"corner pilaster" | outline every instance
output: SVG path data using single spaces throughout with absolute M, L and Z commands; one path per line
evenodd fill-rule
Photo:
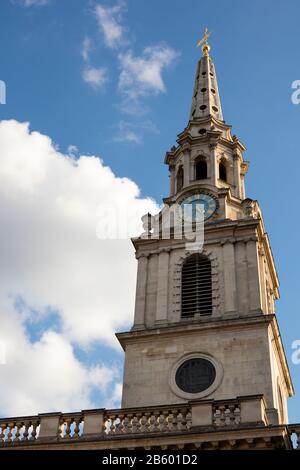
M 134 319 L 134 329 L 143 329 L 145 326 L 145 317 L 146 299 L 147 277 L 148 259 L 145 254 L 141 254 L 137 256 L 138 262 L 137 278 L 136 289 L 135 314 Z

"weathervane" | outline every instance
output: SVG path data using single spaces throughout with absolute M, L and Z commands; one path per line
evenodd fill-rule
M 210 47 L 207 41 L 209 37 L 211 34 L 212 33 L 208 31 L 208 28 L 205 28 L 204 31 L 204 36 L 197 44 L 197 46 L 201 46 L 202 44 L 202 51 L 204 56 L 208 57 L 209 55 Z

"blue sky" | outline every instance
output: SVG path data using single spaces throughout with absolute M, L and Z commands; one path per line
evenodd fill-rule
M 176 136 L 186 125 L 190 108 L 195 68 L 200 52 L 195 45 L 206 25 L 213 31 L 211 38 L 212 55 L 216 67 L 224 117 L 247 148 L 245 158 L 251 162 L 246 182 L 247 195 L 259 201 L 262 207 L 281 282 L 281 299 L 277 303 L 277 314 L 298 398 L 290 400 L 290 421 L 300 421 L 300 366 L 291 363 L 292 342 L 300 338 L 299 296 L 300 256 L 298 252 L 299 208 L 298 184 L 300 171 L 299 146 L 300 107 L 291 102 L 291 83 L 299 78 L 299 25 L 300 5 L 297 0 L 282 2 L 269 0 L 248 2 L 235 0 L 208 2 L 200 0 L 130 0 L 121 2 L 78 0 L 50 0 L 39 5 L 32 0 L 2 0 L 0 7 L 0 36 L 1 52 L 0 79 L 5 81 L 7 88 L 7 105 L 0 105 L 0 119 L 14 119 L 20 122 L 29 121 L 32 129 L 50 137 L 64 154 L 72 144 L 76 154 L 100 156 L 118 177 L 128 177 L 139 186 L 143 198 L 150 197 L 159 202 L 168 194 L 168 172 L 163 163 L 164 154 L 175 142 Z M 111 9 L 121 30 L 120 36 L 105 36 L 95 12 L 97 5 Z M 91 345 L 90 355 L 81 348 L 80 361 L 95 363 L 99 357 L 119 363 L 121 355 L 101 345 L 98 354 Z M 131 75 L 150 58 L 156 57 L 157 75 L 139 82 Z M 27 327 L 36 335 L 37 318 Z M 39 328 L 47 330 L 48 321 L 43 318 Z M 128 102 L 134 101 L 136 109 L 130 109 Z

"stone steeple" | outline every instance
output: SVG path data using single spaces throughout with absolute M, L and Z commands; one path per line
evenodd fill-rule
M 122 406 L 127 407 L 180 404 L 195 400 L 233 400 L 243 396 L 265 396 L 267 422 L 273 425 L 287 423 L 287 400 L 294 392 L 275 316 L 275 302 L 279 295 L 279 283 L 269 240 L 264 225 L 262 212 L 257 201 L 245 196 L 244 179 L 249 165 L 243 155 L 245 147 L 236 136 L 231 134 L 231 126 L 223 121 L 214 64 L 209 56 L 208 33 L 206 29 L 204 38 L 201 42 L 203 55 L 197 67 L 191 115 L 186 127 L 178 136 L 177 143 L 166 154 L 165 160 L 170 172 L 170 194 L 164 200 L 165 206 L 176 213 L 189 208 L 192 220 L 198 206 L 204 211 L 203 246 L 192 251 L 187 245 L 185 238 L 176 237 L 176 229 L 167 238 L 160 232 L 146 226 L 143 235 L 133 239 L 138 266 L 134 325 L 130 332 L 118 333 L 118 338 L 125 351 L 125 364 Z M 164 225 L 163 211 L 158 215 Z
M 166 153 L 165 163 L 169 166 L 170 176 L 170 199 L 164 199 L 168 204 L 177 201 L 177 195 L 192 188 L 197 185 L 198 189 L 213 191 L 218 199 L 222 199 L 221 191 L 227 191 L 228 195 L 224 204 L 219 205 L 224 208 L 215 217 L 237 217 L 236 209 L 233 213 L 229 207 L 231 205 L 230 198 L 235 197 L 241 200 L 245 200 L 245 191 L 244 178 L 248 168 L 248 162 L 244 160 L 243 155 L 245 147 L 237 137 L 231 134 L 231 126 L 224 121 L 222 111 L 215 68 L 209 53 L 210 47 L 207 42 L 208 35 L 207 30 L 204 38 L 199 44 L 204 43 L 202 47 L 202 56 L 197 65 L 192 104 L 188 123 L 184 130 L 178 136 L 177 142 L 179 146 L 173 146 L 170 151 Z M 236 206 L 235 201 L 232 206 Z
M 223 121 L 223 118 L 219 93 L 215 68 L 212 60 L 207 51 L 205 54 L 206 49 L 204 49 L 203 55 L 198 63 L 195 80 L 194 90 L 190 115 L 190 121 L 195 120 L 199 120 L 211 116 L 222 121 Z

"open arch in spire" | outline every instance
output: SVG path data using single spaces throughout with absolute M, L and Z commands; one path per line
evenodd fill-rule
M 200 156 L 195 160 L 194 170 L 195 174 L 195 178 L 196 180 L 200 180 L 207 179 L 207 163 L 205 158 L 206 157 Z
M 227 174 L 227 167 L 226 162 L 223 158 L 219 163 L 219 179 L 225 182 L 227 182 L 228 175 Z

